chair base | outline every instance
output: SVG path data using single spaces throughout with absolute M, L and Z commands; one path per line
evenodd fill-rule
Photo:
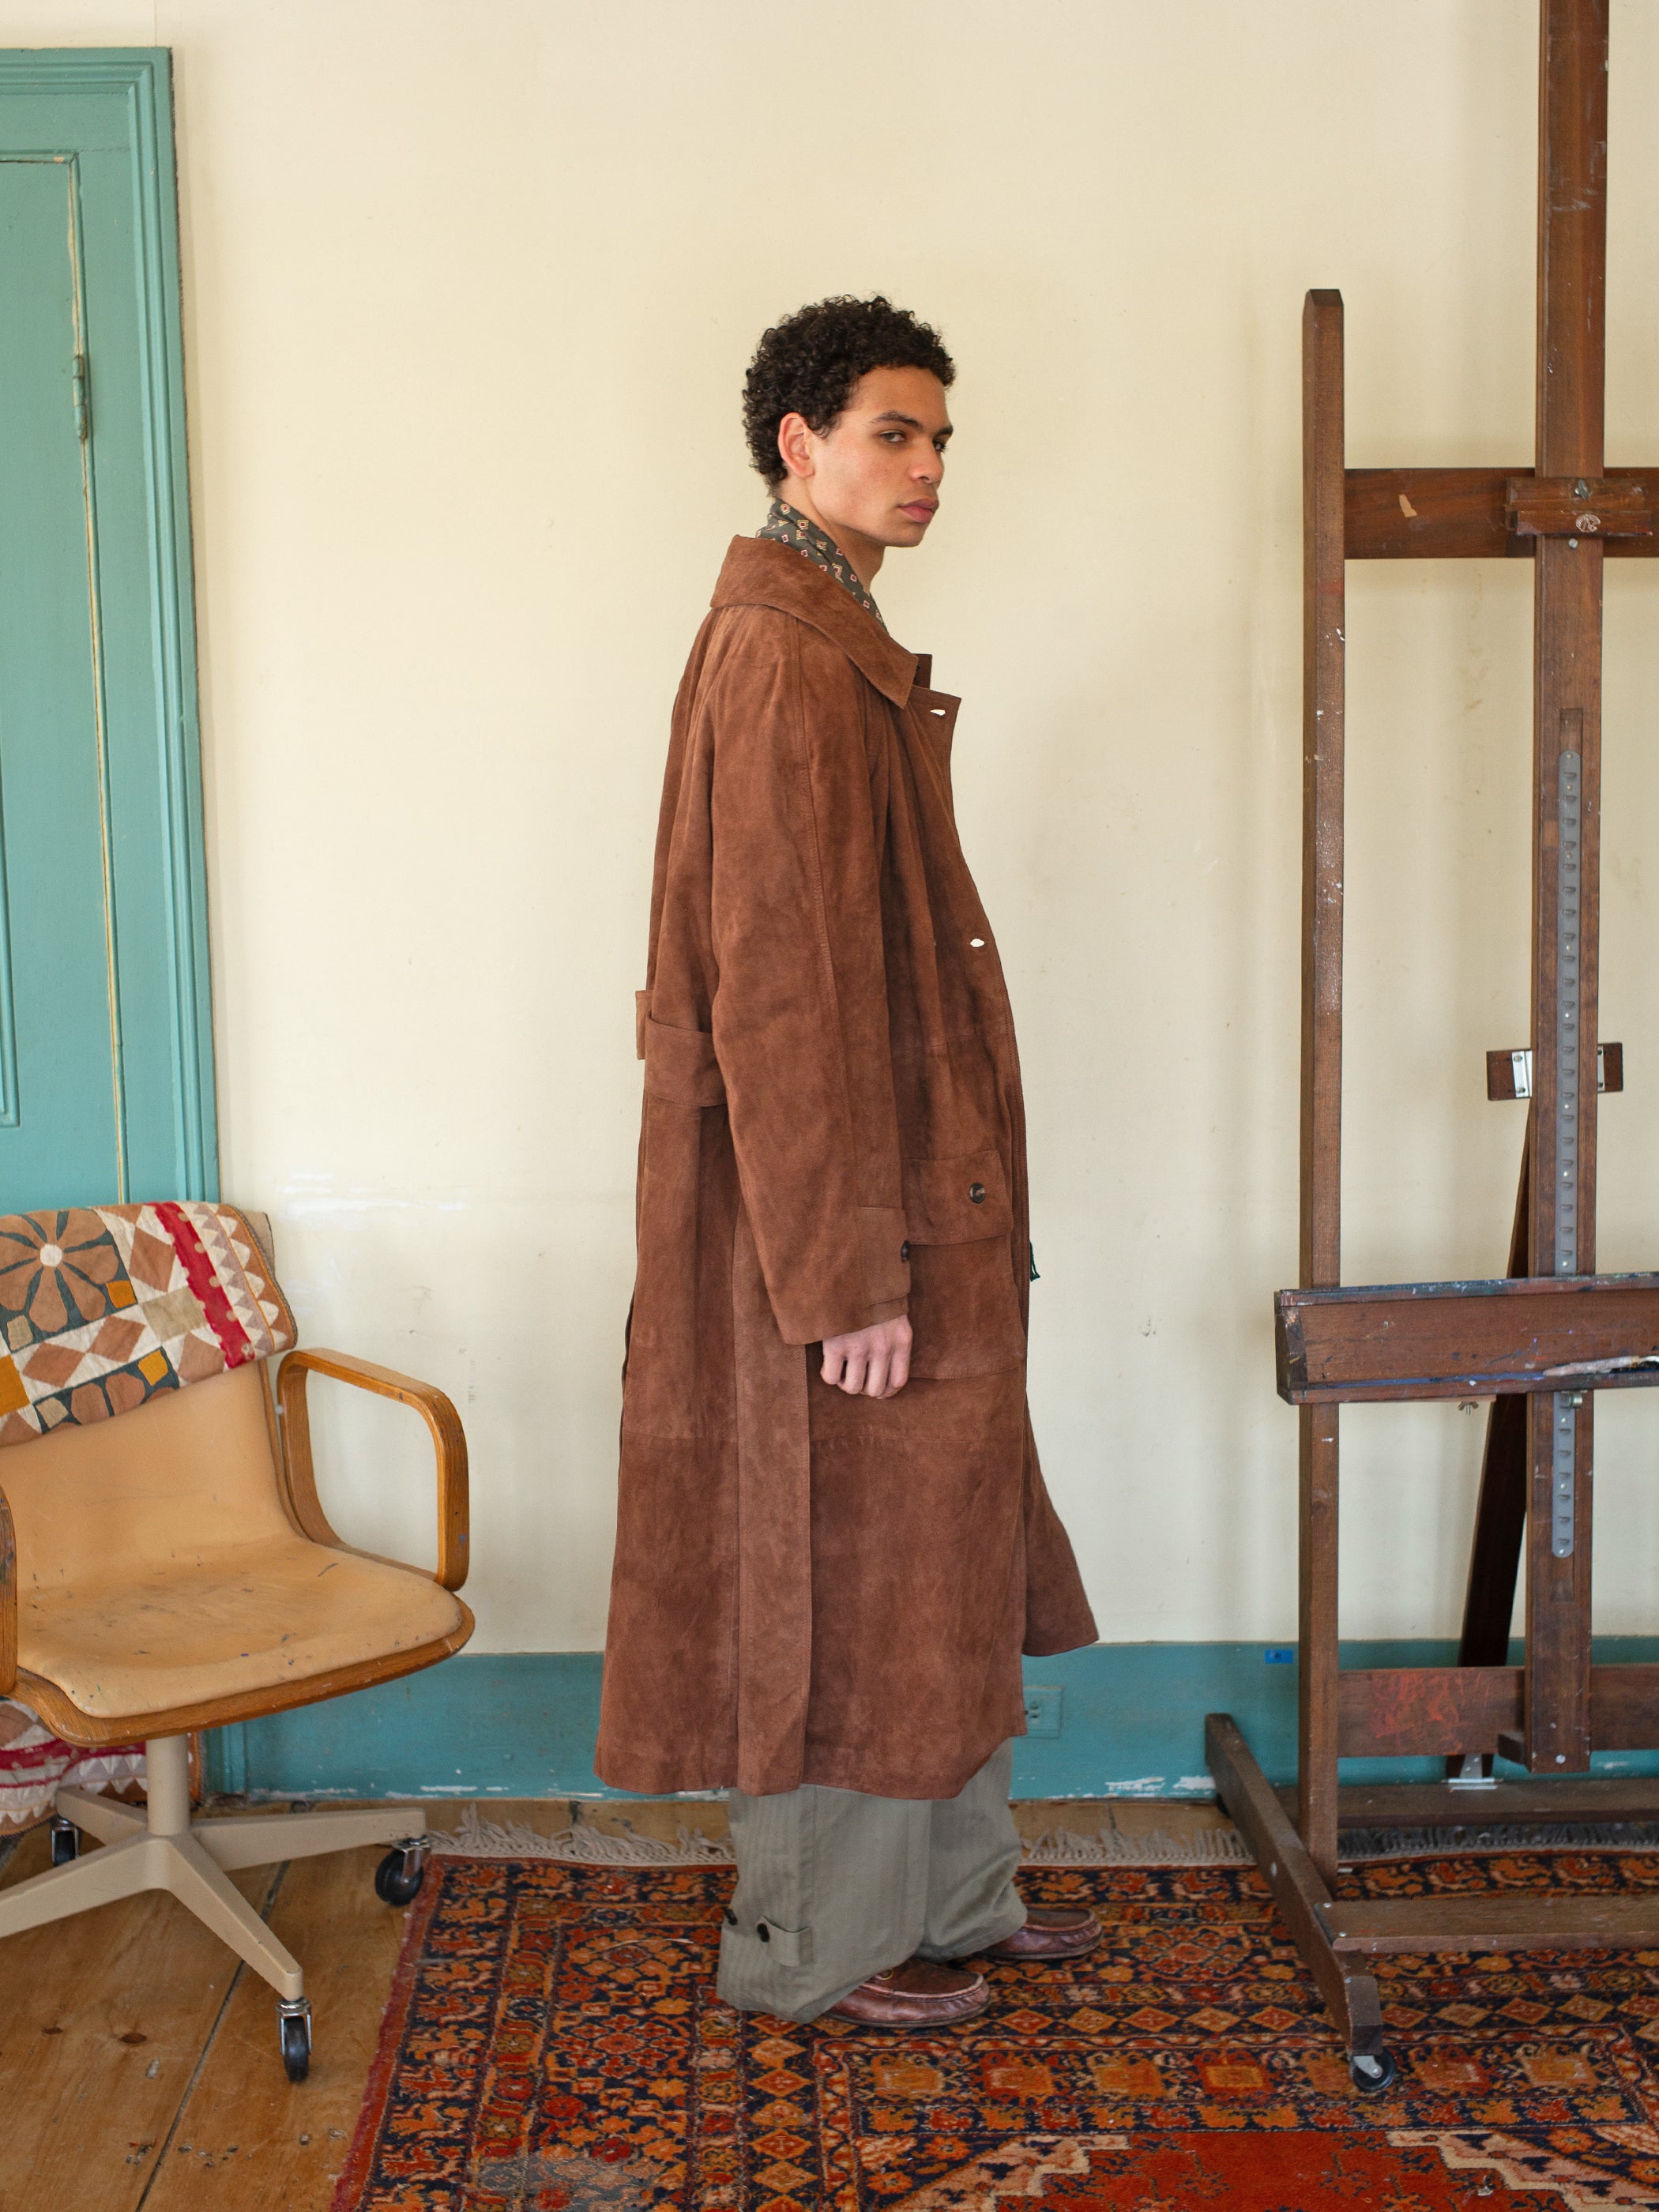
M 70 1787 L 58 1790 L 55 1811 L 104 1844 L 99 1851 L 45 1872 L 0 1894 L 0 1937 L 15 1933 L 152 1889 L 168 1891 L 291 2004 L 304 1998 L 302 1970 L 228 1878 L 229 1870 L 379 1843 L 408 1844 L 426 1835 L 424 1814 L 403 1807 L 191 1820 L 189 1811 L 186 1740 L 174 1735 L 147 1741 L 148 1804 L 137 1808 Z

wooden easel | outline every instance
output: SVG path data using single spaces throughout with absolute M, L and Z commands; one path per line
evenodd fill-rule
M 1594 1389 L 1659 1381 L 1659 1275 L 1595 1275 L 1597 1068 L 1618 1088 L 1623 1055 L 1597 1042 L 1600 700 L 1604 556 L 1658 554 L 1659 468 L 1606 469 L 1603 458 L 1607 0 L 1540 0 L 1540 106 L 1535 468 L 1347 470 L 1344 456 L 1342 301 L 1335 291 L 1310 292 L 1304 313 L 1304 692 L 1300 1285 L 1278 1297 L 1279 1392 L 1300 1409 L 1298 1784 L 1294 1825 L 1229 1715 L 1209 1717 L 1209 1766 L 1346 2039 L 1357 2086 L 1382 2089 L 1394 2077 L 1367 1954 L 1659 1946 L 1659 1899 L 1498 1896 L 1334 1901 L 1339 1820 L 1431 1825 L 1659 1814 L 1659 1783 L 1588 1778 L 1591 1749 L 1659 1746 L 1659 1667 L 1591 1667 L 1589 1553 Z M 1531 1050 L 1488 1054 L 1488 1095 L 1532 1097 L 1508 1277 L 1491 1282 L 1340 1288 L 1345 559 L 1531 557 L 1535 573 Z M 1338 1422 L 1341 1402 L 1433 1397 L 1492 1399 L 1458 1666 L 1339 1672 L 1337 1632 Z M 1339 1790 L 1339 1756 L 1444 1755 L 1449 1778 L 1441 1784 Z M 1527 1552 L 1525 1665 L 1506 1663 L 1522 1538 Z M 1493 1783 L 1491 1759 L 1499 1753 L 1542 1778 Z

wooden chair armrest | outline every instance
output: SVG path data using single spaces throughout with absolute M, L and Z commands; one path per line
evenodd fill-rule
M 304 1534 L 315 1541 L 346 1549 L 323 1513 L 316 1490 L 306 1393 L 307 1376 L 312 1370 L 414 1407 L 426 1421 L 435 1447 L 438 1499 L 438 1560 L 434 1578 L 446 1589 L 459 1590 L 465 1582 L 469 1565 L 468 1460 L 466 1442 L 459 1418 L 448 1396 L 434 1386 L 362 1358 L 323 1348 L 305 1348 L 288 1352 L 277 1370 L 276 1389 L 282 1423 L 284 1470 L 293 1509 Z
M 15 1530 L 9 1507 L 3 1492 L 0 1491 L 0 1696 L 9 1696 L 15 1687 L 18 1660 L 18 1622 Z

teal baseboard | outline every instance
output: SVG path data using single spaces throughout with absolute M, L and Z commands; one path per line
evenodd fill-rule
M 206 1747 L 209 1787 L 267 1798 L 428 1796 L 465 1798 L 625 1797 L 598 1780 L 591 1763 L 598 1723 L 601 1661 L 598 1653 L 462 1654 L 428 1671 L 326 1703 L 211 1732 Z M 1014 1796 L 1018 1798 L 1212 1796 L 1203 1755 L 1204 1715 L 1221 1710 L 1235 1716 L 1273 1782 L 1294 1779 L 1297 1669 L 1289 1648 L 1236 1643 L 1098 1644 L 1063 1656 L 1027 1662 L 1028 1709 L 1036 1731 L 1015 1741 Z M 1456 1654 L 1451 1641 L 1401 1640 L 1344 1644 L 1344 1663 L 1368 1666 L 1449 1664 Z M 1439 1760 L 1344 1760 L 1345 1781 L 1436 1779 Z M 1596 1658 L 1609 1662 L 1659 1660 L 1659 1638 L 1597 1638 Z M 1659 1753 L 1596 1754 L 1595 1771 L 1616 1775 L 1659 1774 Z

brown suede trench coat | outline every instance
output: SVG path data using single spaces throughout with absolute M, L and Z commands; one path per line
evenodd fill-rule
M 1025 1406 L 1026 1316 L 1030 1271 L 1024 1113 L 1014 1032 L 998 955 L 955 831 L 949 764 L 957 701 L 929 689 L 929 662 L 902 649 L 838 582 L 787 545 L 735 539 L 678 696 L 655 859 L 647 984 L 638 1007 L 645 1092 L 637 1200 L 638 1267 L 624 1385 L 618 1528 L 596 1767 L 611 1785 L 649 1793 L 731 1785 L 759 1796 L 815 1783 L 904 1799 L 952 1796 L 1024 1720 L 1020 1658 L 1090 1644 L 1097 1634 L 1067 1539 L 1044 1489 Z M 915 1338 L 910 1382 L 885 1403 L 849 1397 L 818 1377 L 818 1340 L 908 1312 Z

